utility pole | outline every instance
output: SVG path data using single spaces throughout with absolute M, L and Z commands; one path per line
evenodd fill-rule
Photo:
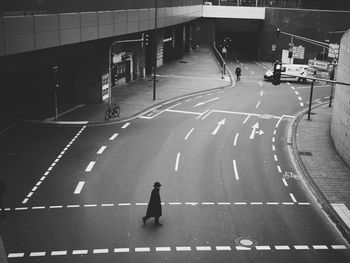
M 57 78 L 58 66 L 54 66 L 53 68 L 54 76 L 55 87 L 54 88 L 54 99 L 55 115 L 55 120 L 59 119 L 58 118 L 58 105 L 57 101 L 58 93 L 57 95 L 59 87 Z

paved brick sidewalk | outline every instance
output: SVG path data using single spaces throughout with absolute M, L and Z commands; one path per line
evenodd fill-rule
M 165 64 L 157 69 L 156 96 L 156 100 L 153 102 L 153 79 L 149 77 L 141 80 L 137 80 L 130 83 L 119 86 L 112 89 L 112 102 L 120 105 L 121 109 L 121 118 L 124 119 L 133 116 L 145 109 L 154 106 L 170 99 L 188 94 L 208 90 L 225 86 L 230 84 L 230 79 L 223 79 L 219 66 L 211 49 L 207 47 L 202 47 L 194 51 L 187 54 L 181 59 Z M 77 108 L 72 111 L 60 116 L 58 121 L 77 121 L 104 122 L 104 113 L 107 107 L 105 103 L 86 105 Z
M 349 235 L 350 223 L 350 169 L 339 156 L 334 148 L 330 133 L 332 108 L 328 108 L 328 103 L 313 108 L 311 116 L 311 121 L 307 120 L 307 114 L 296 120 L 293 130 L 294 132 L 294 153 L 309 183 L 318 197 L 319 200 L 328 213 L 330 214 L 344 233 Z

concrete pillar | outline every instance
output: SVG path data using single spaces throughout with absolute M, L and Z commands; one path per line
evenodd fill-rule
M 337 151 L 346 163 L 350 166 L 350 86 L 341 85 L 337 84 L 335 89 L 335 93 L 334 106 L 332 116 L 331 133 L 334 144 Z M 343 36 L 341 41 L 340 48 L 339 62 L 338 67 L 336 79 L 337 81 L 346 83 L 350 83 L 350 30 L 348 30 Z

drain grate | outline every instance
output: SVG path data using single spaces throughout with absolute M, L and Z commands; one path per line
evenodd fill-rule
M 299 155 L 304 156 L 312 156 L 312 153 L 308 151 L 299 151 Z

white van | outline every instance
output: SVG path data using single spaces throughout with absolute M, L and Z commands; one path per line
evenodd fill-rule
M 299 82 L 300 81 L 306 81 L 307 70 L 309 67 L 308 65 L 298 64 L 283 64 L 281 70 L 281 78 L 297 78 Z M 273 70 L 268 70 L 264 75 L 264 79 L 269 80 L 271 80 L 273 76 Z

